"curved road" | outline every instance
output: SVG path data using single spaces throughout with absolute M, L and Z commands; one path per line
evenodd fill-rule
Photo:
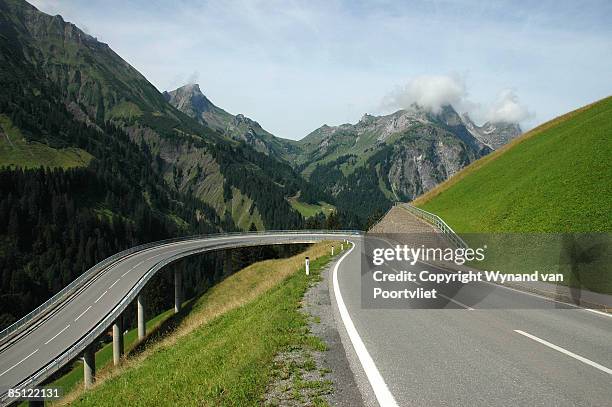
M 79 341 L 85 334 L 101 327 L 107 329 L 112 321 L 106 317 L 135 296 L 134 289 L 167 261 L 199 252 L 258 245 L 314 242 L 328 239 L 349 238 L 356 245 L 334 262 L 330 284 L 338 326 L 348 357 L 367 405 L 400 406 L 422 405 L 485 406 L 529 405 L 550 406 L 612 406 L 612 317 L 502 287 L 476 283 L 460 287 L 438 286 L 443 298 L 429 309 L 372 309 L 362 305 L 362 279 L 371 277 L 361 271 L 363 243 L 361 237 L 349 234 L 310 233 L 269 233 L 256 235 L 239 235 L 191 240 L 164 244 L 137 252 L 111 263 L 73 296 L 67 299 L 26 335 L 18 336 L 14 342 L 0 348 L 0 390 L 14 386 L 38 371 Z M 432 266 L 416 263 L 413 271 L 432 270 Z M 407 266 L 390 264 L 390 268 Z
M 330 296 L 335 297 L 336 317 L 349 359 L 367 405 L 404 406 L 612 406 L 612 315 L 576 307 L 503 287 L 482 283 L 472 283 L 459 288 L 437 286 L 438 291 L 447 297 L 429 309 L 369 309 L 362 304 L 362 278 L 372 278 L 367 273 L 362 275 L 361 268 L 363 242 L 357 238 L 353 249 L 334 264 Z M 411 271 L 432 270 L 436 267 L 417 263 Z M 406 264 L 390 266 L 405 269 Z
M 95 330 L 106 330 L 114 321 L 107 318 L 113 313 L 121 312 L 137 294 L 144 284 L 157 270 L 170 261 L 196 253 L 249 246 L 279 244 L 310 243 L 332 239 L 342 239 L 352 235 L 335 233 L 272 232 L 268 233 L 235 235 L 200 238 L 170 243 L 165 243 L 139 251 L 118 259 L 111 263 L 94 276 L 73 295 L 66 298 L 47 315 L 34 319 L 35 324 L 27 324 L 19 330 L 14 338 L 0 344 L 0 392 L 4 405 L 7 390 L 21 384 L 48 365 L 50 370 L 36 379 L 28 388 L 39 383 L 61 365 L 50 364 L 89 333 Z M 61 362 L 66 363 L 77 354 L 73 354 Z M 79 353 L 85 346 L 80 346 Z

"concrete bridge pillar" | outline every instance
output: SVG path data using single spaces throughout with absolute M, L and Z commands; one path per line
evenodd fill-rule
M 112 328 L 113 332 L 113 362 L 115 366 L 119 365 L 122 355 L 123 357 L 124 349 L 123 324 L 123 320 L 121 314 L 115 321 Z
M 182 273 L 180 269 L 175 267 L 174 274 L 175 303 L 174 308 L 175 313 L 180 312 L 182 305 Z
M 232 274 L 233 270 L 232 257 L 232 252 L 230 249 L 226 249 L 225 251 L 224 249 L 224 276 L 226 277 Z
M 90 388 L 93 384 L 95 380 L 95 357 L 94 344 L 90 344 L 85 350 L 83 354 L 84 378 L 84 388 L 86 389 Z
M 143 340 L 146 335 L 146 323 L 144 307 L 144 296 L 142 293 L 137 296 L 137 316 L 138 338 L 139 340 Z

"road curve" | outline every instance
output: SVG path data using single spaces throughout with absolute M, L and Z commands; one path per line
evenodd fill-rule
M 612 406 L 612 315 L 599 313 L 502 287 L 466 285 L 458 292 L 446 292 L 448 299 L 439 309 L 369 309 L 362 304 L 362 278 L 372 278 L 361 271 L 363 242 L 361 238 L 354 238 L 355 248 L 336 262 L 332 269 L 337 284 L 330 286 L 330 296 L 335 299 L 337 319 L 350 362 L 367 405 L 398 406 L 498 406 L 521 405 L 556 406 Z M 433 266 L 416 263 L 413 271 L 431 270 Z M 344 303 L 350 322 L 348 327 L 341 311 L 339 302 Z M 359 336 L 357 342 L 346 333 L 352 330 Z M 447 287 L 439 286 L 440 293 Z
M 355 232 L 267 232 L 200 237 L 151 245 L 108 262 L 96 272 L 56 302 L 48 306 L 47 312 L 42 312 L 30 322 L 22 326 L 8 337 L 4 337 L 0 343 L 0 389 L 3 405 L 11 401 L 6 398 L 8 389 L 36 385 L 79 354 L 103 332 L 107 330 L 117 317 L 136 297 L 145 284 L 159 269 L 173 261 L 190 255 L 211 251 L 243 247 L 280 244 L 313 243 L 325 240 L 353 237 Z

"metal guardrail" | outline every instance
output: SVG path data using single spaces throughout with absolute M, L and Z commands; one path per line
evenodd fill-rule
M 52 304 L 60 302 L 60 300 L 71 294 L 98 273 L 119 259 L 140 251 L 150 248 L 157 247 L 164 244 L 209 238 L 224 237 L 229 237 L 239 235 L 251 235 L 277 233 L 306 234 L 321 233 L 337 234 L 358 233 L 362 231 L 316 231 L 301 230 L 297 231 L 265 231 L 224 233 L 205 235 L 198 235 L 178 238 L 174 238 L 138 245 L 115 254 L 105 259 L 93 266 L 75 279 L 65 287 L 32 311 L 0 332 L 0 343 L 10 334 L 29 322 L 44 311 L 50 308 Z
M 59 292 L 36 309 L 1 332 L 5 336 L 19 329 L 56 303 L 70 295 L 92 278 L 118 260 L 131 254 L 155 247 L 163 246 L 165 244 L 195 240 L 208 239 L 238 236 L 283 234 L 288 236 L 297 235 L 328 234 L 333 235 L 362 235 L 362 231 L 351 230 L 341 231 L 331 231 L 319 230 L 313 231 L 302 230 L 294 231 L 239 232 L 194 236 L 170 239 L 139 245 L 116 254 L 106 259 L 92 267 Z M 19 388 L 36 385 L 83 352 L 85 348 L 103 333 L 119 316 L 136 297 L 143 287 L 158 270 L 177 259 L 202 252 L 223 249 L 225 246 L 215 247 L 205 246 L 186 252 L 179 253 L 160 261 L 145 274 L 141 278 L 132 288 L 120 303 L 116 305 L 96 327 L 56 358 L 32 375 L 15 386 Z M 2 402 L 6 401 L 6 394 L 2 394 Z
M 442 233 L 458 248 L 467 248 L 469 247 L 465 241 L 441 218 L 437 215 L 411 205 L 407 203 L 395 203 L 396 207 L 398 205 L 407 210 L 416 216 L 426 221 L 432 225 Z

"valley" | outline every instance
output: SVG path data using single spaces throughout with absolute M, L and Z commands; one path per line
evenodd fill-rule
M 0 406 L 26 402 L 19 389 L 31 386 L 62 387 L 68 395 L 52 405 L 337 406 L 462 405 L 606 405 L 610 404 L 612 279 L 612 160 L 612 98 L 609 94 L 610 5 L 600 2 L 584 8 L 565 1 L 549 4 L 444 2 L 193 2 L 0 0 Z

